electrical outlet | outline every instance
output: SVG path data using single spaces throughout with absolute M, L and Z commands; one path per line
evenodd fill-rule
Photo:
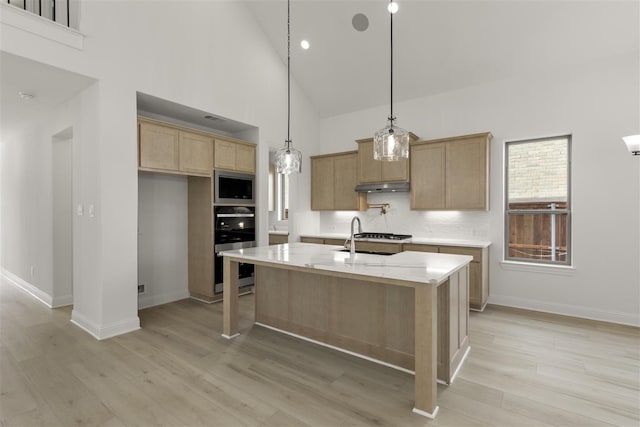
M 34 276 L 35 272 L 35 266 L 30 266 L 30 275 L 33 276 Z
M 145 291 L 145 285 L 143 284 L 139 284 L 138 287 L 138 293 L 144 293 Z

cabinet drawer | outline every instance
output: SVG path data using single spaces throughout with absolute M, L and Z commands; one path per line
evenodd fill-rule
M 323 244 L 324 244 L 324 239 L 320 238 L 310 237 L 301 237 L 301 242 L 304 243 Z
M 408 244 L 403 244 L 403 250 L 405 251 L 428 252 L 434 253 L 438 253 L 439 251 L 439 247 L 434 245 L 421 244 L 407 243 Z
M 276 234 L 269 234 L 269 245 L 273 245 L 282 244 L 288 243 L 288 235 Z
M 356 250 L 370 251 L 379 252 L 394 253 L 398 253 L 402 251 L 402 244 L 375 242 L 370 242 L 356 241 Z
M 456 246 L 440 246 L 440 253 L 456 254 L 461 255 L 468 255 L 473 257 L 473 262 L 481 262 L 482 258 L 482 254 L 483 248 L 454 247 Z
M 345 241 L 346 240 L 340 239 L 324 239 L 324 244 L 329 245 L 336 245 L 343 246 Z

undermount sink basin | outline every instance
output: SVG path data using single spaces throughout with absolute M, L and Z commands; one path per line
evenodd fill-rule
M 357 250 L 354 252 L 358 253 L 367 254 L 377 255 L 381 255 L 386 256 L 392 255 L 395 253 L 387 252 L 365 251 L 366 250 Z M 339 249 L 336 251 L 343 252 L 350 252 L 350 250 L 348 249 Z

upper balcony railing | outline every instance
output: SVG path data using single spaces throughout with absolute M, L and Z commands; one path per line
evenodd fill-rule
M 72 15 L 74 4 L 77 8 L 78 1 L 68 0 L 6 0 L 8 4 L 24 10 L 55 22 L 59 23 L 68 27 L 77 29 L 77 24 L 74 23 L 74 17 Z

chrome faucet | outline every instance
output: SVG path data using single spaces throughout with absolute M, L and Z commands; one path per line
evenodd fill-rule
M 352 220 L 351 221 L 350 232 L 351 230 L 350 241 L 350 253 L 352 256 L 355 255 L 354 229 L 354 224 L 357 219 L 358 225 L 358 233 L 362 233 L 361 221 L 360 220 L 358 216 L 354 216 Z

